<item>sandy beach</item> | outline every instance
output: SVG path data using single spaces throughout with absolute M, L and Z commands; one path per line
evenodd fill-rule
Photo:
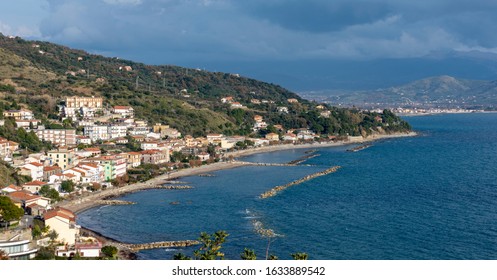
M 156 188 L 156 186 L 164 184 L 168 181 L 182 177 L 192 176 L 221 170 L 235 168 L 247 165 L 242 162 L 234 161 L 230 162 L 220 162 L 193 168 L 184 169 L 167 173 L 144 182 L 136 183 L 117 188 L 111 188 L 92 193 L 69 201 L 63 201 L 55 205 L 69 209 L 76 213 L 101 205 L 97 201 L 107 198 L 120 196 L 125 194 L 143 190 Z M 305 144 L 290 144 L 274 145 L 226 153 L 226 157 L 232 156 L 234 158 L 260 153 L 274 152 L 283 150 L 308 148 L 310 149 L 339 146 L 360 143 L 375 141 L 382 139 L 402 137 L 410 137 L 418 135 L 414 132 L 404 133 L 378 135 L 373 135 L 361 141 L 343 141 Z

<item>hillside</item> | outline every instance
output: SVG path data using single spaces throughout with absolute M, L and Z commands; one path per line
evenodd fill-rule
M 410 106 L 426 108 L 450 108 L 483 109 L 495 110 L 497 107 L 497 81 L 487 81 L 459 79 L 448 76 L 437 76 L 411 82 L 404 85 L 371 91 L 336 92 L 325 92 L 302 95 L 311 98 L 320 96 L 320 99 L 328 101 L 340 103 L 346 106 L 355 105 L 362 107 L 375 106 L 393 107 L 402 106 Z
M 132 105 L 137 117 L 146 120 L 151 124 L 159 122 L 168 124 L 178 129 L 184 134 L 198 136 L 213 132 L 228 135 L 240 134 L 247 135 L 252 133 L 253 118 L 256 114 L 263 116 L 265 121 L 271 124 L 280 124 L 287 128 L 295 128 L 308 127 L 321 134 L 359 135 L 372 133 L 371 129 L 383 125 L 373 122 L 375 115 L 357 111 L 331 107 L 316 109 L 316 104 L 303 99 L 296 94 L 276 85 L 247 78 L 234 74 L 204 71 L 200 69 L 191 69 L 168 65 L 154 66 L 121 59 L 104 57 L 46 42 L 29 41 L 18 38 L 10 38 L 0 35 L 0 89 L 4 102 L 0 102 L 0 109 L 9 109 L 13 104 L 33 110 L 36 117 L 47 123 L 52 119 L 57 119 L 57 105 L 62 103 L 64 96 L 102 96 L 108 105 Z M 232 109 L 229 104 L 223 104 L 220 99 L 231 95 L 235 101 L 243 104 L 244 108 Z M 281 114 L 276 108 L 280 106 L 285 106 L 289 109 L 289 114 Z M 330 110 L 329 118 L 320 117 L 321 110 Z M 399 130 L 409 126 L 396 120 Z M 390 130 L 396 130 L 394 123 L 384 125 Z M 295 99 L 298 101 L 290 104 L 287 99 Z M 268 102 L 252 103 L 253 99 Z

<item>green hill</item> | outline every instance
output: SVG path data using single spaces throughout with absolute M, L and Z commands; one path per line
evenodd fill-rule
M 61 103 L 65 96 L 103 96 L 107 105 L 131 105 L 135 110 L 136 117 L 147 120 L 150 124 L 160 122 L 168 124 L 178 129 L 184 134 L 199 136 L 208 133 L 238 134 L 247 135 L 252 134 L 253 116 L 260 115 L 270 124 L 280 124 L 287 128 L 298 128 L 307 127 L 321 134 L 351 135 L 368 134 L 380 127 L 387 131 L 406 130 L 410 129 L 409 125 L 399 119 L 386 118 L 390 123 L 374 121 L 377 114 L 337 108 L 326 105 L 326 108 L 316 109 L 316 105 L 279 86 L 227 73 L 213 72 L 167 65 L 153 66 L 122 59 L 104 57 L 46 42 L 29 41 L 18 38 L 13 39 L 0 35 L 0 93 L 4 102 L 0 101 L 0 108 L 8 109 L 14 101 L 19 106 L 29 108 L 34 111 L 36 116 L 46 122 L 51 118 L 57 119 L 57 105 Z M 219 99 L 231 96 L 246 107 L 239 109 L 232 109 L 229 104 L 223 104 Z M 286 106 L 289 111 L 288 115 L 277 111 L 278 106 Z M 324 118 L 319 115 L 322 110 L 330 111 L 329 117 Z M 268 101 L 257 104 L 250 103 L 254 99 Z M 287 99 L 297 99 L 297 103 L 289 103 Z

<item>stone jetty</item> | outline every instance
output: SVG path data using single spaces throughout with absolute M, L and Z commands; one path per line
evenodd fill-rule
M 189 189 L 191 189 L 194 187 L 187 185 L 163 185 L 161 186 L 157 186 L 157 189 L 176 190 Z
M 136 252 L 141 250 L 145 250 L 161 248 L 170 248 L 187 247 L 196 245 L 200 244 L 200 242 L 195 240 L 185 240 L 181 241 L 164 241 L 148 243 L 140 244 L 135 244 L 119 243 L 120 247 L 125 247 L 132 251 L 132 252 Z
M 119 200 L 99 200 L 95 202 L 102 205 L 130 205 L 137 204 L 134 202 Z
M 302 178 L 281 186 L 277 186 L 266 192 L 260 195 L 260 198 L 263 199 L 277 195 L 280 192 L 292 186 L 297 185 L 315 178 L 336 172 L 339 168 L 342 168 L 339 166 L 334 166 L 323 171 L 311 174 L 306 176 Z

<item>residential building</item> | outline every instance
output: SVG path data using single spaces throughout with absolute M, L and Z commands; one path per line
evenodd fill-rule
M 108 134 L 110 139 L 118 138 L 122 137 L 126 137 L 128 128 L 124 125 L 114 125 L 114 124 L 108 126 Z
M 298 100 L 294 98 L 291 98 L 286 100 L 288 101 L 286 102 L 291 103 L 298 103 Z
M 31 163 L 24 164 L 21 168 L 20 174 L 23 175 L 29 176 L 34 180 L 38 180 L 43 178 L 43 169 L 44 165 L 38 162 L 29 162 Z
M 34 115 L 33 115 L 32 111 L 24 109 L 19 109 L 21 110 L 7 110 L 3 112 L 3 116 L 7 118 L 7 117 L 11 117 L 15 119 L 24 120 L 28 120 L 33 119 Z
M 58 166 L 46 166 L 44 167 L 43 168 L 43 181 L 48 182 L 49 182 L 50 175 L 51 176 L 57 174 L 62 173 L 62 169 Z
M 221 141 L 223 137 L 223 134 L 207 134 L 207 136 L 206 137 L 209 144 L 219 144 Z
M 277 111 L 281 113 L 289 113 L 289 111 L 287 107 L 279 106 L 281 107 L 277 107 Z
M 58 148 L 60 149 L 50 151 L 46 154 L 50 157 L 52 161 L 52 163 L 57 165 L 63 170 L 65 170 L 74 166 L 75 166 L 75 157 L 74 150 L 63 147 Z
M 237 102 L 232 102 L 230 105 L 231 108 L 242 108 L 244 107 L 241 103 Z
M 0 137 L 0 158 L 6 162 L 10 162 L 12 159 L 12 154 L 19 148 L 19 144 L 15 142 L 7 140 L 7 139 Z
M 65 117 L 69 118 L 76 119 L 79 113 L 82 117 L 92 117 L 96 111 L 103 109 L 103 99 L 98 97 L 67 97 L 65 102 L 64 113 Z
M 167 150 L 163 151 L 159 150 L 147 150 L 141 152 L 141 159 L 142 163 L 147 164 L 161 164 L 166 163 L 170 161 L 169 151 Z
M 12 192 L 7 195 L 14 203 L 25 210 L 25 213 L 30 214 L 38 215 L 40 213 L 33 213 L 31 209 L 39 207 L 45 211 L 49 209 L 50 203 L 50 199 L 40 196 L 32 194 L 26 191 L 15 191 L 17 192 Z
M 286 141 L 296 141 L 297 139 L 297 135 L 296 135 L 292 133 L 288 133 L 284 135 L 283 136 L 283 140 Z
M 126 174 L 127 166 L 127 162 L 125 157 L 117 155 L 112 155 L 108 156 L 102 156 L 94 158 L 89 159 L 85 162 L 93 162 L 103 166 L 103 180 L 108 181 L 112 180 L 118 177 L 120 177 Z
M 158 149 L 158 142 L 154 141 L 150 141 L 148 142 L 144 142 L 140 143 L 140 148 L 143 150 L 149 150 Z
M 120 154 L 126 158 L 127 166 L 128 170 L 130 168 L 139 167 L 137 166 L 141 165 L 141 153 L 139 152 L 128 152 Z
M 39 190 L 42 186 L 47 184 L 47 183 L 40 181 L 37 180 L 33 181 L 26 183 L 22 185 L 23 190 L 27 191 L 33 194 L 36 193 L 38 193 Z
M 44 140 L 45 141 L 50 142 L 56 146 L 66 146 L 71 147 L 76 146 L 76 130 L 72 129 L 43 129 L 45 128 L 36 130 L 36 134 L 40 140 Z
M 201 152 L 203 153 L 198 154 L 198 156 L 201 161 L 205 161 L 209 160 L 210 156 L 211 155 L 205 152 Z
M 57 240 L 69 245 L 74 245 L 79 234 L 80 227 L 75 223 L 76 215 L 71 211 L 64 208 L 58 207 L 54 209 L 49 211 L 44 214 L 45 225 L 50 227 L 51 230 L 55 230 L 58 234 Z
M 114 106 L 111 113 L 119 115 L 122 118 L 133 118 L 134 116 L 134 109 L 130 106 Z
M 265 138 L 269 140 L 270 141 L 279 141 L 279 135 L 275 133 L 270 133 L 266 134 Z
M 41 122 L 40 120 L 32 119 L 15 119 L 16 127 L 20 128 L 29 129 L 33 128 L 34 129 L 38 128 L 38 127 Z
M 31 229 L 26 229 L 22 230 L 11 231 L 9 230 L 0 232 L 0 250 L 5 252 L 7 256 L 11 260 L 25 260 L 32 259 L 36 256 L 36 252 L 38 251 L 34 242 L 32 242 Z
M 98 140 L 106 140 L 110 139 L 109 130 L 108 126 L 106 125 L 94 125 L 92 126 L 85 126 L 84 129 L 84 136 L 90 138 L 92 142 L 94 142 Z

